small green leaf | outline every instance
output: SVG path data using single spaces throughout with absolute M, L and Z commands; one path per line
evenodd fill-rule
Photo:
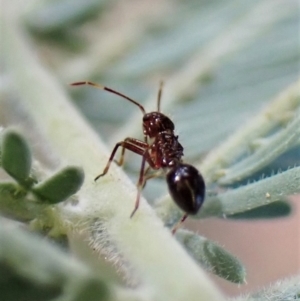
M 207 264 L 211 267 L 213 273 L 225 279 L 234 283 L 245 283 L 246 272 L 244 267 L 238 259 L 222 248 L 216 244 L 210 241 L 206 241 L 203 246 L 204 254 L 207 260 Z
M 187 250 L 192 257 L 203 266 L 207 270 L 212 272 L 220 277 L 225 279 L 234 283 L 245 283 L 246 272 L 244 267 L 238 259 L 234 256 L 215 243 L 190 231 L 179 229 L 176 233 L 176 237 Z
M 2 139 L 2 166 L 5 171 L 21 184 L 29 187 L 33 183 L 29 176 L 32 161 L 31 152 L 29 147 L 25 139 L 18 132 L 14 130 L 9 129 L 4 132 Z
M 44 201 L 53 204 L 61 202 L 77 192 L 80 188 L 83 182 L 84 178 L 84 173 L 82 168 L 77 167 L 73 166 L 69 166 L 61 170 L 56 174 L 35 186 L 32 190 L 36 195 Z

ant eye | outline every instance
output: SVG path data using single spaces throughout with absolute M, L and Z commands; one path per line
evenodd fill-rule
M 166 177 L 169 189 L 170 194 L 178 206 L 184 211 L 189 214 L 194 215 L 198 212 L 204 200 L 205 194 L 205 184 L 202 176 L 195 167 L 187 164 L 180 164 L 169 171 Z

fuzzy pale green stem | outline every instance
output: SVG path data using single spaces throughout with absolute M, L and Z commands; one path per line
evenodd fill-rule
M 136 193 L 136 188 L 119 169 L 113 166 L 108 175 L 95 184 L 93 179 L 105 165 L 107 158 L 107 149 L 99 140 L 96 134 L 91 130 L 71 104 L 63 90 L 55 80 L 40 64 L 34 56 L 34 48 L 29 46 L 17 18 L 19 12 L 15 10 L 23 4 L 18 0 L 10 1 L 6 0 L 3 5 L 4 12 L 4 33 L 5 57 L 7 64 L 14 76 L 15 84 L 37 125 L 48 138 L 57 152 L 61 155 L 64 161 L 83 167 L 86 175 L 85 181 L 79 195 L 79 202 L 76 206 L 69 204 L 59 206 L 56 214 L 57 224 L 63 232 L 68 224 L 77 229 L 89 231 L 89 227 L 95 218 L 102 220 L 106 231 L 124 256 L 134 266 L 144 283 L 150 287 L 156 296 L 155 300 L 171 301 L 180 300 L 198 301 L 202 300 L 219 301 L 223 299 L 217 290 L 177 242 L 173 238 L 143 199 L 139 210 L 133 218 L 129 220 L 129 215 L 132 209 Z M 67 87 L 67 82 L 62 84 Z
M 265 300 L 272 301 L 286 301 L 293 300 L 297 301 L 300 297 L 300 275 L 295 275 L 295 276 L 288 278 L 280 280 L 274 283 L 259 291 L 252 294 L 248 294 L 237 298 L 231 298 L 227 301 L 267 301 Z

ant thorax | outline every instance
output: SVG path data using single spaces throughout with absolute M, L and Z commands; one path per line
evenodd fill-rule
M 150 145 L 149 152 L 151 159 L 155 166 L 154 169 L 167 168 L 171 168 L 177 165 L 182 161 L 183 153 L 183 149 L 182 145 L 178 141 L 178 136 L 175 136 L 174 133 L 169 130 L 162 132 L 158 133 L 156 137 L 153 140 Z
M 164 168 L 169 168 L 174 166 L 180 163 L 183 155 L 183 148 L 178 141 L 178 136 L 175 135 L 174 131 L 175 127 L 174 124 L 169 117 L 159 112 L 155 111 L 155 112 L 146 113 L 143 118 L 143 132 L 146 138 L 147 142 L 149 146 L 149 155 L 153 164 L 153 168 L 157 169 Z

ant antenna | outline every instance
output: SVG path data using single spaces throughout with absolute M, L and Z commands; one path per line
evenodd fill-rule
M 160 81 L 159 91 L 158 91 L 157 106 L 157 111 L 160 112 L 160 108 L 161 98 L 163 86 L 163 81 Z
M 70 84 L 73 86 L 85 85 L 89 85 L 95 88 L 102 89 L 100 90 L 105 90 L 109 92 L 117 95 L 121 97 L 126 99 L 132 103 L 138 106 L 141 110 L 144 115 L 146 114 L 144 107 L 140 104 L 134 100 L 123 94 L 105 86 L 88 81 L 83 81 L 81 82 L 77 82 Z M 161 95 L 161 90 L 160 93 Z M 160 99 L 160 96 L 159 97 Z

